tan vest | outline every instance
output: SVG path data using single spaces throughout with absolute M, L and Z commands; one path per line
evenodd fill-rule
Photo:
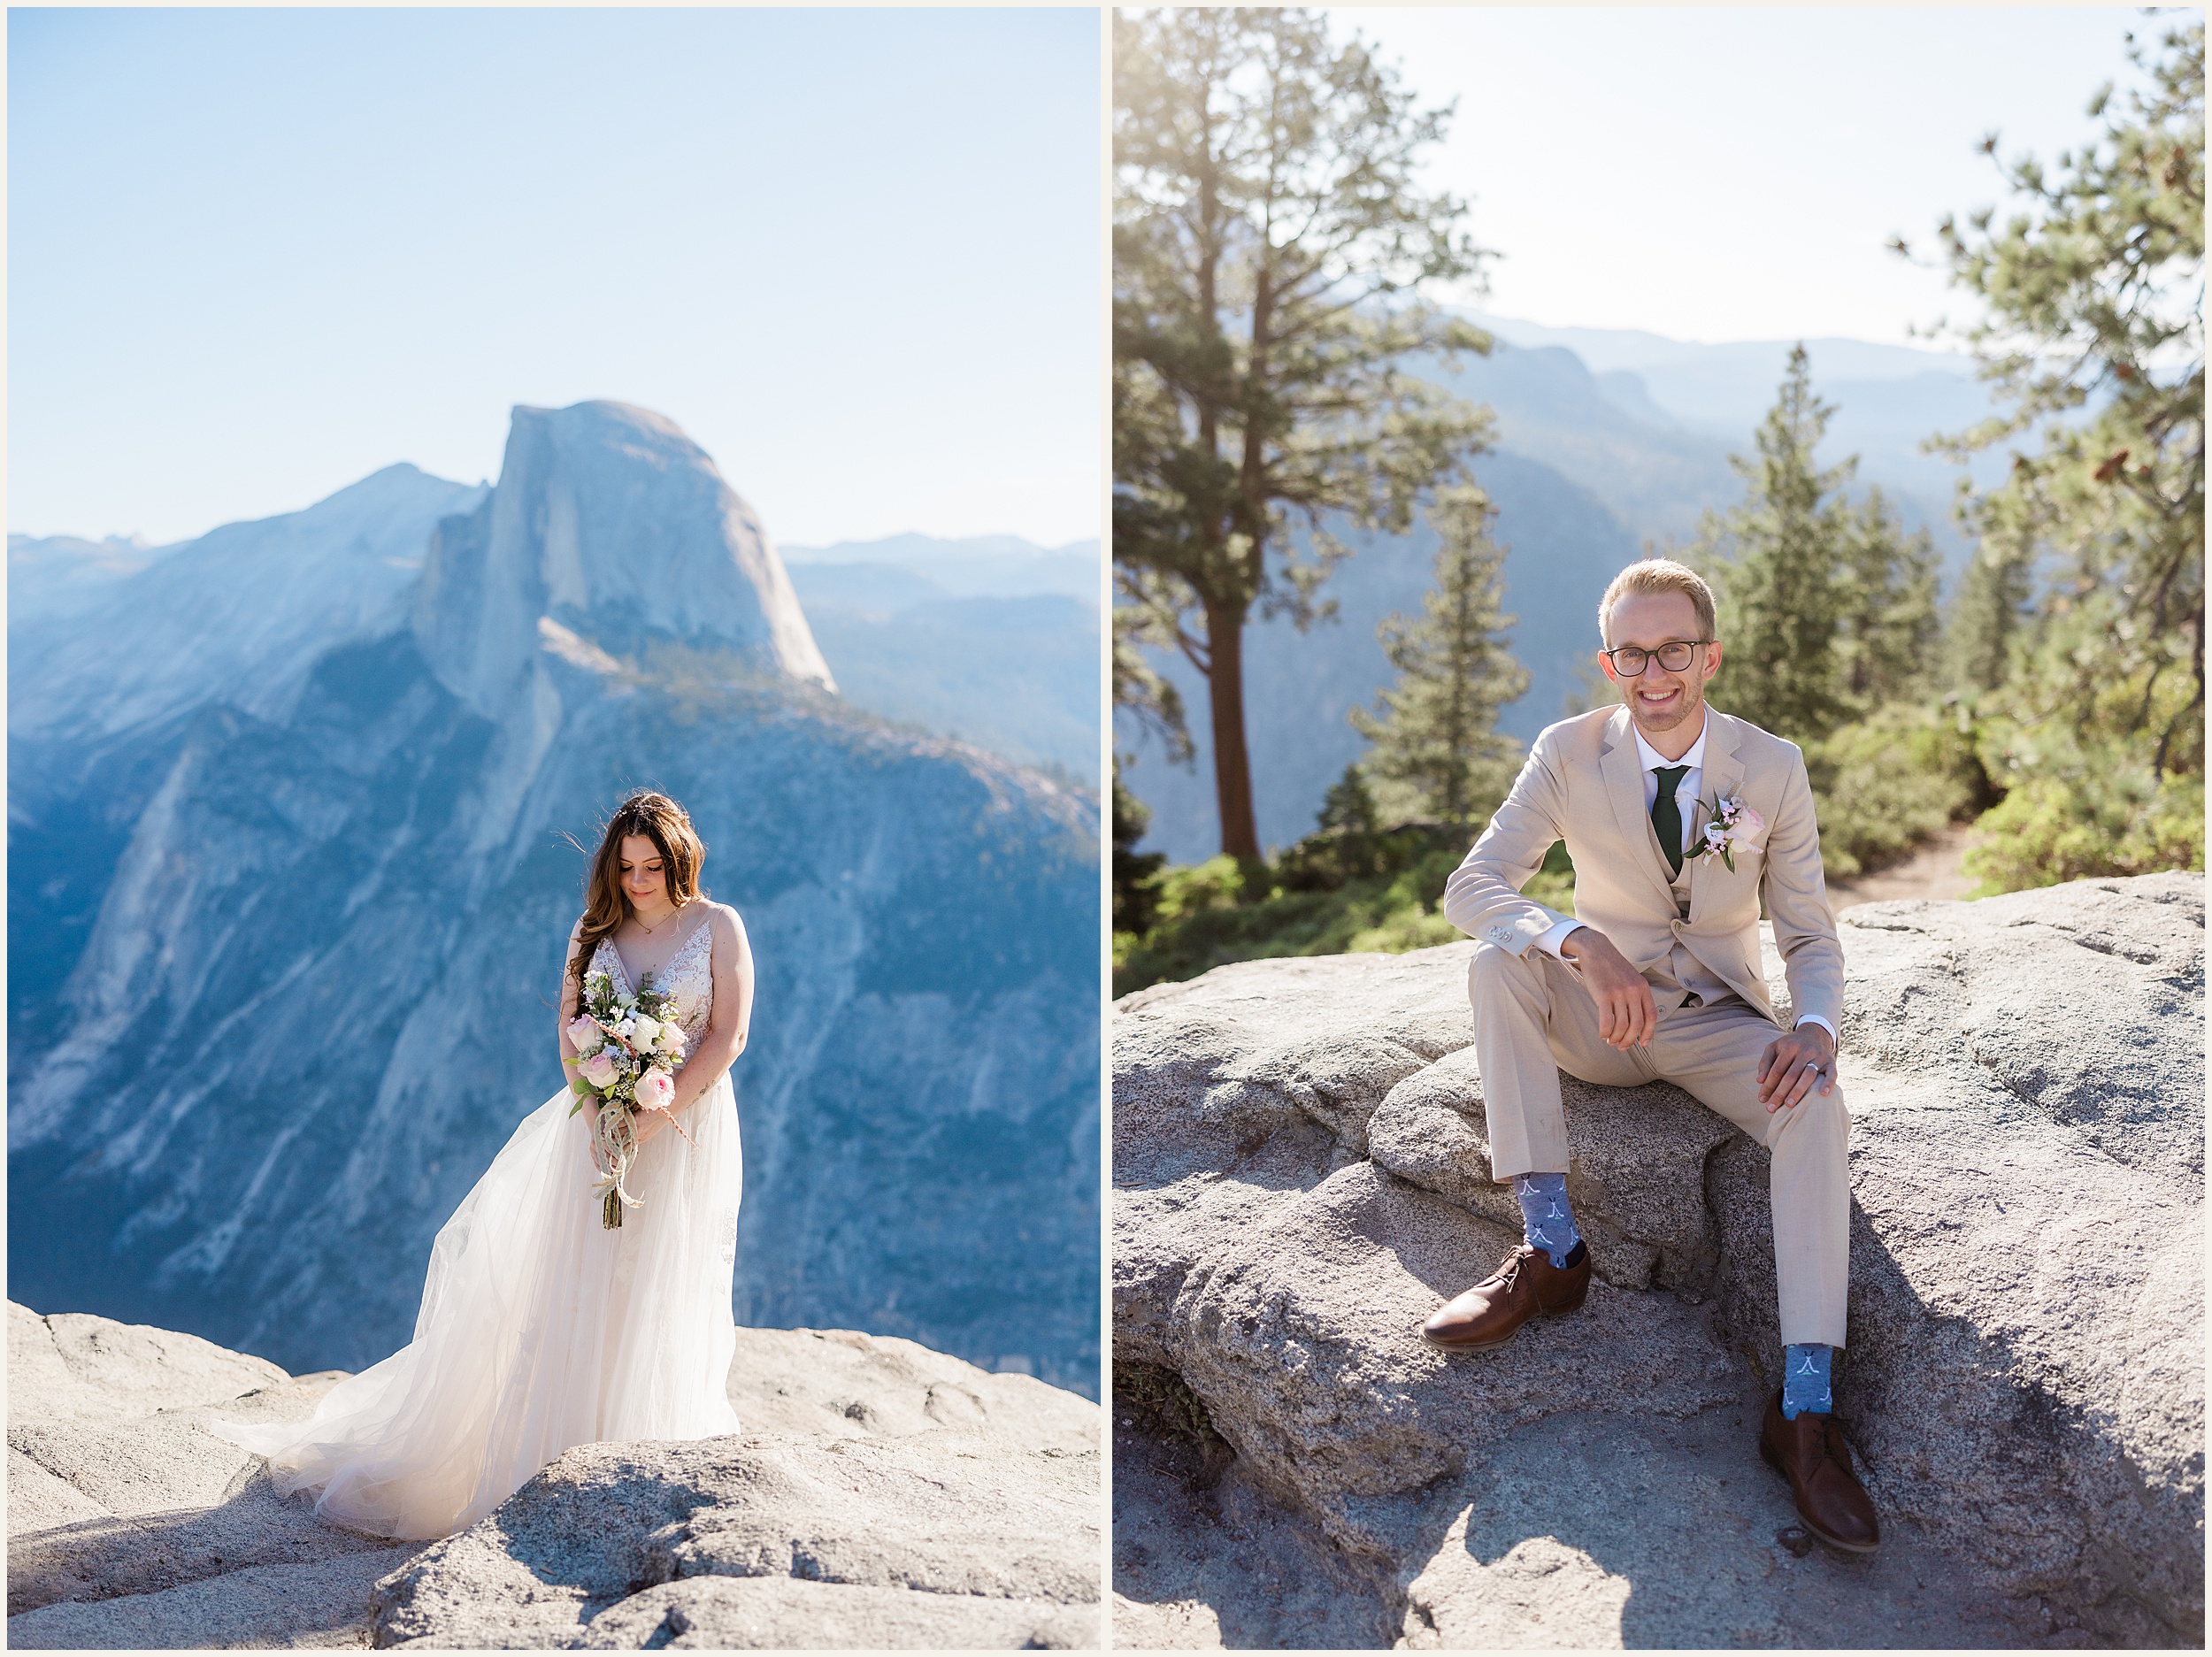
M 1648 969 L 1646 975 L 1664 1005 L 1680 1005 L 1684 993 L 1695 994 L 1701 1002 L 1709 1004 L 1725 998 L 1736 998 L 1736 992 L 1694 955 L 1678 939 L 1672 945 L 1664 962 Z M 1671 887 L 1679 917 L 1686 921 L 1691 911 L 1691 878 L 1695 861 L 1686 856 L 1680 872 L 1673 878 Z
M 1451 924 L 1481 941 L 1518 955 L 1564 917 L 1522 893 L 1555 842 L 1564 839 L 1577 870 L 1573 917 L 1601 931 L 1651 980 L 1701 990 L 1724 986 L 1770 1017 L 1773 1000 L 1762 975 L 1761 909 L 1770 917 L 1796 1016 L 1816 1014 L 1840 1026 L 1845 965 L 1822 875 L 1814 804 L 1801 755 L 1795 746 L 1718 710 L 1709 710 L 1702 794 L 1708 798 L 1739 797 L 1764 821 L 1728 864 L 1713 855 L 1686 861 L 1681 875 L 1668 871 L 1652 829 L 1631 717 L 1617 705 L 1565 720 L 1542 732 L 1507 799 L 1447 886 L 1443 912 Z

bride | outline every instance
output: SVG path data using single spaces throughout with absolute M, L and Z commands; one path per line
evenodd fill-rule
M 480 1519 L 563 1450 L 593 1441 L 694 1438 L 738 1431 L 725 1387 L 735 1349 L 731 1294 L 742 1170 L 729 1067 L 746 1045 L 755 974 L 738 914 L 702 896 L 697 882 L 704 849 L 680 804 L 649 791 L 631 796 L 610 820 L 588 875 L 586 909 L 571 938 L 559 1014 L 563 1066 L 573 1079 L 578 1055 L 568 1033 L 587 972 L 603 971 L 632 993 L 647 985 L 672 994 L 687 1048 L 669 1113 L 639 1112 L 626 1191 L 642 1202 L 607 1230 L 591 1148 L 595 1109 L 565 1088 L 526 1117 L 435 1239 L 413 1339 L 394 1354 L 332 1388 L 308 1421 L 283 1424 L 218 1423 L 222 1437 L 266 1456 L 280 1491 L 318 1490 L 317 1512 L 346 1527 L 407 1540 L 441 1538 Z

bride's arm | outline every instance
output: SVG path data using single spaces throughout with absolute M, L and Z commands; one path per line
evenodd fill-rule
M 754 964 L 743 924 L 733 909 L 718 905 L 711 910 L 706 924 L 713 931 L 710 945 L 713 996 L 709 1024 L 674 1079 L 673 1112 L 682 1112 L 702 1096 L 721 1078 L 747 1045 L 754 990 Z M 667 1118 L 657 1113 L 641 1113 L 636 1132 L 641 1144 L 667 1126 Z
M 563 970 L 559 1012 L 559 1047 L 565 1077 L 572 1086 L 577 1074 L 578 1053 L 568 1033 L 568 1026 L 578 1015 L 580 1005 L 580 986 L 571 970 L 579 948 L 582 923 L 580 917 L 571 934 Z M 583 1112 L 588 1130 L 595 1122 L 598 1111 L 595 1104 L 587 1101 Z

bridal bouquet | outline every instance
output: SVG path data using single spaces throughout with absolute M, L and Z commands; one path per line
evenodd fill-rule
M 583 1008 L 566 1032 L 579 1055 L 572 1116 L 589 1101 L 598 1104 L 591 1155 L 601 1177 L 593 1188 L 604 1191 L 603 1224 L 611 1230 L 622 1224 L 622 1208 L 642 1205 L 627 1193 L 623 1182 L 639 1148 L 634 1123 L 640 1111 L 658 1111 L 682 1134 L 684 1131 L 672 1114 L 674 1070 L 685 1056 L 687 1042 L 675 1020 L 672 997 L 654 989 L 649 973 L 636 993 L 618 993 L 609 974 L 593 971 L 585 979 Z

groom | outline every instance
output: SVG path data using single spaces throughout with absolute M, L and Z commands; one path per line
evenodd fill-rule
M 1705 704 L 1704 689 L 1722 664 L 1711 590 L 1686 566 L 1655 558 L 1624 569 L 1600 602 L 1601 661 L 1625 704 L 1576 717 L 1543 731 L 1506 801 L 1448 884 L 1443 914 L 1478 941 L 1469 982 L 1494 1179 L 1512 1181 L 1525 1218 L 1525 1240 L 1493 1275 L 1433 1313 L 1423 1332 L 1443 1347 L 1477 1352 L 1500 1346 L 1530 1318 L 1571 1313 L 1583 1303 L 1592 1267 L 1564 1189 L 1569 1162 L 1559 1070 L 1608 1086 L 1671 1080 L 1768 1147 L 1785 1381 L 1766 1408 L 1758 1448 L 1787 1479 L 1807 1528 L 1834 1546 L 1863 1553 L 1878 1545 L 1878 1523 L 1831 1415 L 1830 1356 L 1845 1340 L 1848 1231 L 1847 1116 L 1834 1078 L 1845 965 L 1824 889 L 1814 806 L 1798 747 Z M 1576 867 L 1575 917 L 1564 917 L 1520 894 L 1555 841 L 1563 839 Z M 1758 925 L 1763 898 L 1785 963 L 1796 1028 L 1779 1028 L 1762 973 Z

